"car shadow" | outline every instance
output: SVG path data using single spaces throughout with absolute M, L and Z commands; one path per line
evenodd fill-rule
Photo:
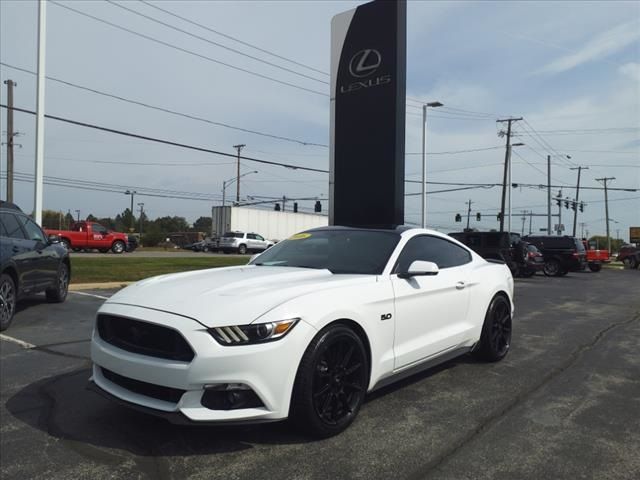
M 15 315 L 29 308 L 48 303 L 44 294 L 35 294 L 26 297 L 22 297 L 17 303 L 15 310 Z
M 43 379 L 28 385 L 8 399 L 5 406 L 16 419 L 34 428 L 63 441 L 72 448 L 82 453 L 102 457 L 113 455 L 108 451 L 123 450 L 137 456 L 162 456 L 205 455 L 235 452 L 251 449 L 256 444 L 288 445 L 309 443 L 316 440 L 298 433 L 285 422 L 230 426 L 200 425 L 175 425 L 161 418 L 138 412 L 116 404 L 85 388 L 91 373 L 90 368 L 82 368 L 71 372 Z M 366 403 L 373 402 L 396 391 L 460 364 L 477 362 L 469 356 L 463 356 L 375 391 L 367 396 Z

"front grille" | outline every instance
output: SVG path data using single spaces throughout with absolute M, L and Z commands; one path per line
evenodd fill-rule
M 182 396 L 187 391 L 148 383 L 125 377 L 109 370 L 101 367 L 102 374 L 106 379 L 119 386 L 131 392 L 171 403 L 178 403 Z
M 97 321 L 97 329 L 101 339 L 119 348 L 133 353 L 166 359 L 189 362 L 194 358 L 194 352 L 184 338 L 175 330 L 162 326 L 123 317 L 108 315 L 99 315 Z

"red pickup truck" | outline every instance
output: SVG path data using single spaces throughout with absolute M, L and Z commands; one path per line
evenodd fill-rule
M 59 237 L 61 242 L 69 249 L 77 250 L 86 249 L 98 249 L 101 253 L 106 253 L 110 250 L 118 254 L 122 253 L 128 249 L 128 236 L 123 233 L 110 231 L 99 223 L 82 221 L 73 223 L 70 230 L 57 230 L 45 229 L 46 235 L 55 235 Z
M 588 264 L 589 269 L 594 272 L 598 272 L 602 269 L 602 264 L 611 262 L 610 261 L 609 253 L 606 249 L 604 250 L 593 248 L 597 245 L 589 244 L 586 240 L 581 241 L 584 245 L 586 250 L 586 257 Z

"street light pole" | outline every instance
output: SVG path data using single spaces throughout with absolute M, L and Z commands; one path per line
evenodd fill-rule
M 569 170 L 578 170 L 578 174 L 576 192 L 575 203 L 573 204 L 574 208 L 574 212 L 573 229 L 572 236 L 576 237 L 577 221 L 578 204 L 579 198 L 580 185 L 581 169 L 589 169 L 589 167 L 577 166 L 579 167 L 573 167 Z
M 511 145 L 508 145 L 508 150 L 507 148 L 508 154 L 508 232 L 511 232 L 512 204 L 511 200 L 512 194 L 512 164 L 511 159 L 512 147 L 523 146 L 526 144 L 519 142 L 521 143 L 515 143 Z
M 123 192 L 127 195 L 131 195 L 131 205 L 130 210 L 131 216 L 130 227 L 131 231 L 134 231 L 134 213 L 133 211 L 134 197 L 137 192 L 138 191 L 132 190 L 128 190 L 125 192 Z
M 141 238 L 142 237 L 143 223 L 144 203 L 140 203 L 136 204 L 140 207 L 139 228 L 139 232 Z
M 422 140 L 422 193 L 421 222 L 422 228 L 426 228 L 427 192 L 426 193 L 427 185 L 426 172 L 427 168 L 426 157 L 426 125 L 427 109 L 428 107 L 435 108 L 443 106 L 441 102 L 436 101 L 423 104 Z

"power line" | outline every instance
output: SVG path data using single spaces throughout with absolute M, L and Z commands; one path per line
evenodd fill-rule
M 296 75 L 328 85 L 330 83 L 325 80 L 321 80 L 306 74 L 302 73 L 296 71 L 240 51 L 211 40 L 162 21 L 110 0 L 104 0 L 112 5 L 122 9 L 161 25 L 205 42 L 251 59 Z
M 205 55 L 192 51 L 145 34 L 140 33 L 122 26 L 92 15 L 62 4 L 54 0 L 49 0 L 49 2 L 57 6 L 94 20 L 120 30 L 150 41 L 173 49 L 211 62 L 220 65 L 280 84 L 326 97 L 330 96 L 327 93 L 318 91 L 269 76 L 227 63 Z
M 45 76 L 48 80 L 68 86 L 90 92 L 96 94 L 147 108 L 198 121 L 242 132 L 298 144 L 306 146 L 315 146 L 328 148 L 328 145 L 316 143 L 288 137 L 272 134 L 236 126 L 185 113 L 136 100 L 111 93 L 106 92 L 50 76 Z M 35 72 L 0 61 L 0 65 L 19 71 L 33 75 L 37 75 Z
M 316 72 L 328 76 L 329 74 L 323 71 L 305 64 L 275 53 L 232 36 L 213 29 L 207 26 L 157 6 L 145 0 L 139 0 L 143 3 L 150 7 L 165 13 L 188 23 L 199 27 L 208 31 L 239 43 L 259 51 L 280 59 Z
M 47 114 L 45 114 L 45 118 L 47 118 L 79 126 L 90 128 L 115 134 L 178 147 L 228 157 L 237 158 L 237 155 L 205 148 L 157 138 L 114 129 Z M 323 173 L 329 173 L 325 170 L 266 160 L 243 156 L 239 159 L 265 164 L 280 166 L 296 170 L 302 170 Z M 35 115 L 35 111 L 14 107 L 13 110 L 28 114 Z M 0 108 L 7 108 L 5 104 L 0 104 Z

